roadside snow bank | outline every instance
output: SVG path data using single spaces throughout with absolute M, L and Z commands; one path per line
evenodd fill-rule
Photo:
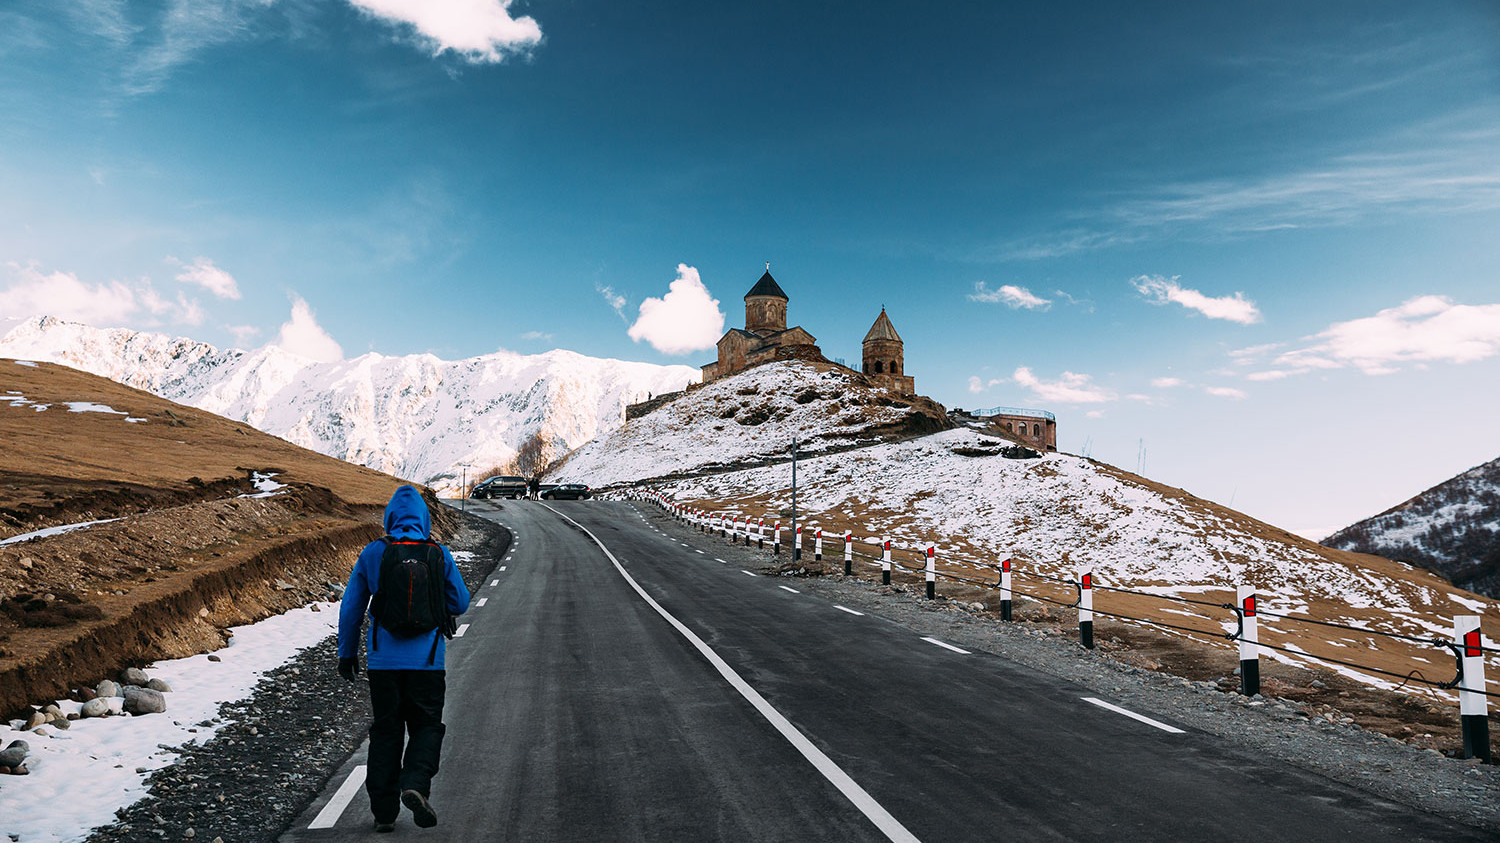
M 31 775 L 0 777 L 0 839 L 16 839 L 25 843 L 60 843 L 85 839 L 93 828 L 114 821 L 116 810 L 140 800 L 146 793 L 145 778 L 149 772 L 174 763 L 178 753 L 160 748 L 207 742 L 224 723 L 213 722 L 221 704 L 248 696 L 262 674 L 286 661 L 298 651 L 317 643 L 337 630 L 338 603 L 323 603 L 295 610 L 249 625 L 232 628 L 233 637 L 227 646 L 213 654 L 221 661 L 211 662 L 206 654 L 148 665 L 147 673 L 170 684 L 166 713 L 133 717 L 86 718 L 73 721 L 67 731 L 45 726 L 46 735 L 16 730 L 17 720 L 0 726 L 0 748 L 19 738 L 32 747 L 27 762 Z M 64 713 L 78 712 L 81 704 L 63 699 L 57 703 Z

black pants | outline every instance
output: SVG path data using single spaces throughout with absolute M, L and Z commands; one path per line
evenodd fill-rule
M 375 820 L 393 823 L 400 811 L 399 793 L 409 789 L 429 796 L 431 779 L 438 771 L 441 746 L 445 732 L 442 716 L 445 693 L 445 670 L 368 670 L 373 713 L 369 746 L 366 786 Z

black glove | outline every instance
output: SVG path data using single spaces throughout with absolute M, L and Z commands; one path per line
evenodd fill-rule
M 338 659 L 338 674 L 347 680 L 353 681 L 355 677 L 360 671 L 359 663 L 357 657 L 347 657 Z

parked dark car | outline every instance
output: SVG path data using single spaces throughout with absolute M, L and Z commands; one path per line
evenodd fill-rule
M 543 492 L 542 497 L 546 499 L 559 500 L 563 499 L 582 500 L 590 499 L 591 495 L 589 487 L 583 484 L 561 484 Z
M 470 497 L 481 499 L 506 498 L 516 499 L 525 496 L 527 489 L 527 482 L 525 478 L 518 476 L 499 475 L 489 478 L 474 487 Z

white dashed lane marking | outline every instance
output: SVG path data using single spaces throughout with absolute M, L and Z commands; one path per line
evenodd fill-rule
M 1184 730 L 1179 729 L 1093 697 L 1084 697 L 1083 700 L 1089 703 L 1125 716 L 1172 734 L 1183 734 Z
M 367 771 L 366 765 L 358 765 L 353 769 L 327 805 L 318 813 L 308 827 L 310 829 L 318 829 L 333 828 L 344 810 L 358 792 L 366 779 Z
M 966 650 L 944 642 L 934 638 L 924 636 L 922 639 L 923 640 L 948 650 L 962 654 L 971 654 L 971 651 Z
M 783 585 L 777 586 L 784 590 L 795 594 L 799 594 L 799 591 L 790 587 Z
M 835 604 L 834 608 L 850 614 L 860 616 L 864 616 L 864 613 L 839 605 Z
M 490 586 L 493 587 L 498 586 L 499 582 L 499 578 L 491 581 Z
M 454 633 L 453 637 L 456 638 L 463 637 L 471 624 L 466 623 L 458 626 Z
M 719 558 L 715 558 L 715 561 L 717 561 L 723 564 L 729 564 L 724 560 Z
M 481 607 L 486 605 L 488 598 L 487 597 L 478 599 L 476 606 Z
M 699 549 L 695 549 L 695 552 L 699 554 L 704 554 L 704 551 L 703 551 Z
M 757 576 L 756 574 L 747 570 L 741 569 L 741 572 L 749 576 L 753 577 Z

